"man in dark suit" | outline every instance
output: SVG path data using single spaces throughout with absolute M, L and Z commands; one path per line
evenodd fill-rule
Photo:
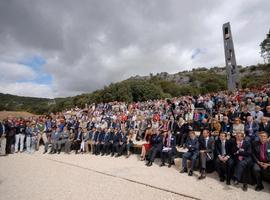
M 215 148 L 214 138 L 210 136 L 210 135 L 209 131 L 205 129 L 202 133 L 202 137 L 199 138 L 199 150 L 200 154 L 199 154 L 201 166 L 201 173 L 199 177 L 199 179 L 204 179 L 206 176 L 206 171 L 205 173 L 206 167 L 206 162 L 214 159 L 214 146 Z
M 182 165 L 182 171 L 181 169 L 180 173 L 186 173 L 187 171 L 187 160 L 191 160 L 191 168 L 188 175 L 191 176 L 193 175 L 193 172 L 195 168 L 195 165 L 199 155 L 199 141 L 197 136 L 196 136 L 194 131 L 190 131 L 189 134 L 189 136 L 184 146 L 188 148 L 188 151 L 183 154 Z
M 154 158 L 155 160 L 157 154 L 161 152 L 163 145 L 163 135 L 159 132 L 161 131 L 157 131 L 157 133 L 153 135 L 152 140 L 151 138 L 152 145 L 151 149 L 149 151 L 149 159 L 147 163 L 146 162 L 146 166 L 150 167 L 154 161 Z
M 234 184 L 237 185 L 242 179 L 243 184 L 243 188 L 241 188 L 245 191 L 247 191 L 248 186 L 247 185 L 247 175 L 246 177 L 247 171 L 252 163 L 251 150 L 251 145 L 249 141 L 248 140 L 244 140 L 244 133 L 240 132 L 237 132 L 236 135 L 236 140 L 234 144 L 234 154 L 236 166 L 235 171 L 234 177 L 235 179 Z
M 75 132 L 75 136 L 74 143 L 75 154 L 77 154 L 80 148 L 80 143 L 81 145 L 83 134 L 81 126 L 80 128 L 79 126 L 78 131 Z
M 114 130 L 113 139 L 112 149 L 111 156 L 115 156 L 113 155 L 118 152 L 119 144 L 121 140 L 121 134 L 117 126 Z
M 121 131 L 121 135 L 118 148 L 117 149 L 117 153 L 116 157 L 118 157 L 122 156 L 123 152 L 127 149 L 127 139 L 128 139 L 125 131 Z
M 264 187 L 262 183 L 262 174 L 270 174 L 270 143 L 268 140 L 268 136 L 266 132 L 260 132 L 259 135 L 260 141 L 255 141 L 253 144 L 253 152 L 252 156 L 255 162 L 253 166 L 253 172 L 256 178 L 256 184 L 257 184 L 255 188 L 256 191 L 260 191 L 265 188 Z
M 270 137 L 270 120 L 269 122 L 268 118 L 264 117 L 261 118 L 261 123 L 259 125 L 259 132 L 263 131 L 267 133 L 269 139 Z
M 225 173 L 226 175 L 226 184 L 229 185 L 230 185 L 230 181 L 232 176 L 234 164 L 233 155 L 232 141 L 226 139 L 227 135 L 225 132 L 221 132 L 219 138 L 215 143 L 215 147 L 216 163 L 216 169 L 219 175 L 221 183 L 222 182 L 225 180 Z
M 101 156 L 106 155 L 104 154 L 109 155 L 110 151 L 111 147 L 112 149 L 113 137 L 113 132 L 111 132 L 111 129 L 107 129 L 109 130 L 105 130 L 105 133 L 103 141 L 104 145 L 103 143 L 102 153 Z
M 95 154 L 98 155 L 100 154 L 101 150 L 102 149 L 104 144 L 105 130 L 99 129 L 99 134 L 98 132 L 97 140 L 95 146 Z
M 166 132 L 164 137 L 163 140 L 163 147 L 161 153 L 161 163 L 160 167 L 161 167 L 165 165 L 165 161 L 166 157 L 168 157 L 168 161 L 169 165 L 167 166 L 170 168 L 173 161 L 172 162 L 172 157 L 177 154 L 176 143 L 176 137 L 170 133 L 172 132 L 171 131 L 167 131 L 169 132 Z

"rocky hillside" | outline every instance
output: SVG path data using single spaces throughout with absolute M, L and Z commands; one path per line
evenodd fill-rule
M 135 76 L 121 82 L 111 84 L 101 89 L 91 93 L 83 94 L 72 97 L 52 99 L 24 97 L 0 93 L 0 110 L 17 111 L 26 111 L 38 114 L 60 111 L 66 108 L 77 106 L 82 107 L 86 104 L 115 101 L 125 101 L 129 102 L 136 101 L 144 101 L 150 99 L 170 98 L 172 97 L 184 95 L 196 95 L 211 92 L 216 92 L 222 90 L 226 90 L 226 69 L 215 67 L 210 69 L 204 68 L 199 68 L 188 71 L 184 71 L 174 74 L 169 74 L 165 72 L 147 76 Z M 259 65 L 245 67 L 239 66 L 240 77 L 242 86 L 244 88 L 258 87 L 268 83 L 270 83 L 270 64 Z

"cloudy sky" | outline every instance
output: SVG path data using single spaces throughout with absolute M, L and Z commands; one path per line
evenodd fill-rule
M 270 27 L 270 0 L 264 0 L 170 0 L 49 0 L 0 0 L 0 92 L 27 96 L 44 97 L 64 97 L 88 92 L 102 88 L 107 84 L 119 81 L 135 75 L 147 75 L 151 73 L 164 72 L 173 73 L 198 67 L 225 66 L 222 32 L 222 24 L 230 21 L 232 29 L 237 61 L 241 65 L 250 65 L 264 62 L 259 54 L 259 44 L 264 38 Z

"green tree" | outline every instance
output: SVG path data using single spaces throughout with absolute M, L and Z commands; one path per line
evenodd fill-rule
M 270 29 L 269 32 L 266 36 L 266 38 L 262 41 L 260 45 L 261 49 L 261 53 L 260 51 L 261 56 L 264 60 L 265 63 L 270 63 Z

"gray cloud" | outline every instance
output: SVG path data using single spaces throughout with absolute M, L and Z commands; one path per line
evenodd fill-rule
M 43 56 L 47 62 L 43 67 L 45 72 L 51 74 L 53 78 L 52 85 L 48 86 L 50 90 L 50 96 L 68 96 L 92 91 L 112 82 L 116 82 L 135 75 L 145 75 L 165 71 L 171 73 L 196 67 L 224 66 L 224 58 L 222 32 L 221 28 L 223 23 L 230 21 L 232 28 L 238 64 L 245 65 L 255 64 L 262 61 L 259 55 L 259 45 L 269 28 L 270 14 L 270 2 L 266 0 L 213 1 L 207 0 L 196 0 L 183 1 L 171 0 L 167 1 L 159 0 L 138 1 L 134 0 L 117 0 L 107 1 L 103 0 L 89 1 L 84 0 L 76 1 L 54 1 L 28 0 L 24 1 L 14 0 L 2 0 L 0 4 L 0 50 L 0 63 L 15 62 L 26 56 L 38 54 Z M 192 59 L 195 49 L 204 49 L 203 53 L 198 54 Z M 12 93 L 22 94 L 22 91 L 11 90 Z M 0 81 L 0 88 L 4 88 L 4 83 Z M 47 96 L 36 92 L 35 96 Z M 33 83 L 33 88 L 38 88 L 37 84 Z

